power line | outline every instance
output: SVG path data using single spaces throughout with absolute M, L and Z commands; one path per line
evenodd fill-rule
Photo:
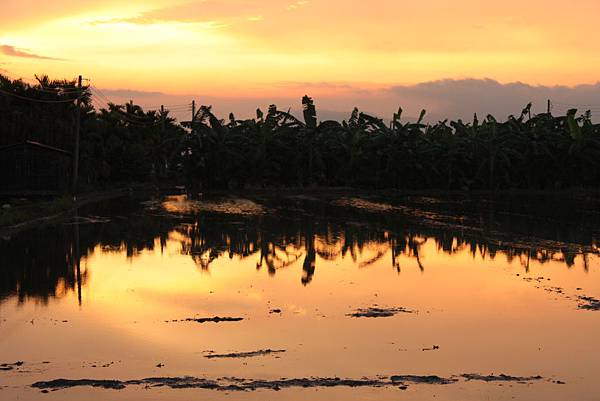
M 103 94 L 99 89 L 92 85 L 90 85 L 90 89 L 94 92 L 96 93 L 96 95 L 104 99 L 104 102 L 105 100 L 107 104 L 114 103 Z
M 82 98 L 84 96 L 80 95 L 79 97 L 70 99 L 58 100 L 49 100 L 37 99 L 23 96 L 7 91 L 0 89 L 0 93 L 17 98 L 22 100 L 41 103 L 49 103 L 47 104 L 56 103 L 68 103 L 76 101 Z
M 110 108 L 110 106 L 98 98 L 91 98 L 95 106 L 105 110 L 109 112 L 114 112 L 118 113 L 118 117 L 124 121 L 132 125 L 139 127 L 153 127 L 158 125 L 162 123 L 162 120 L 156 121 L 152 121 L 148 120 L 144 121 L 140 121 L 142 117 L 129 113 L 123 111 L 117 108 Z M 138 120 L 132 119 L 137 118 Z

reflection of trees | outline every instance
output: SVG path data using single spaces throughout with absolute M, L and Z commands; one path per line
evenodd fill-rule
M 169 232 L 174 228 L 174 222 L 141 214 L 135 215 L 139 210 L 136 204 L 122 200 L 102 203 L 91 208 L 82 208 L 79 212 L 62 224 L 51 227 L 43 227 L 26 231 L 13 236 L 7 240 L 0 239 L 0 300 L 15 295 L 20 304 L 31 298 L 46 303 L 52 298 L 61 297 L 77 290 L 80 303 L 81 289 L 87 284 L 90 274 L 81 264 L 81 260 L 98 246 L 108 251 L 112 250 L 126 253 L 127 257 L 135 257 L 141 250 L 154 248 L 155 239 L 160 239 L 160 244 L 165 247 Z M 103 224 L 91 224 L 89 220 L 94 220 L 94 216 L 113 216 L 110 222 Z
M 0 241 L 0 299 L 12 295 L 17 297 L 19 302 L 23 303 L 29 298 L 35 298 L 46 304 L 50 298 L 64 295 L 70 291 L 74 290 L 79 283 L 85 284 L 89 275 L 86 271 L 78 273 L 72 229 L 71 227 L 61 227 L 50 234 L 43 230 L 33 231 L 8 241 Z
M 421 258 L 423 245 L 432 240 L 439 251 L 451 255 L 466 249 L 475 257 L 494 259 L 501 253 L 508 261 L 519 260 L 527 270 L 531 259 L 539 262 L 560 261 L 572 267 L 577 255 L 583 255 L 585 268 L 590 246 L 557 246 L 563 243 L 547 241 L 508 241 L 513 235 L 509 232 L 498 231 L 493 232 L 481 227 L 463 227 L 459 229 L 450 225 L 416 225 L 403 219 L 393 219 L 390 215 L 360 214 L 352 213 L 352 218 L 348 220 L 348 211 L 320 210 L 296 216 L 282 212 L 276 216 L 230 217 L 203 215 L 195 216 L 193 222 L 184 223 L 176 229 L 185 239 L 182 243 L 182 252 L 191 256 L 202 270 L 208 269 L 213 261 L 223 256 L 246 258 L 253 255 L 257 256 L 257 270 L 265 267 L 269 274 L 302 262 L 302 283 L 306 285 L 310 283 L 315 273 L 319 259 L 331 261 L 348 257 L 360 268 L 366 268 L 382 260 L 387 255 L 391 255 L 391 266 L 400 273 L 400 256 L 412 258 L 421 271 L 427 269 Z
M 0 299 L 15 295 L 21 303 L 30 298 L 46 302 L 50 299 L 81 290 L 91 277 L 84 264 L 79 268 L 80 260 L 100 246 L 104 252 L 120 252 L 133 259 L 141 252 L 158 246 L 165 249 L 169 238 L 181 241 L 181 253 L 191 256 L 200 269 L 207 270 L 217 258 L 256 258 L 257 269 L 265 269 L 271 275 L 290 266 L 302 266 L 301 283 L 308 285 L 318 270 L 320 260 L 333 261 L 348 257 L 360 268 L 369 268 L 391 256 L 391 267 L 400 272 L 402 258 L 412 258 L 422 272 L 428 267 L 421 257 L 425 243 L 433 242 L 439 251 L 450 255 L 467 250 L 475 257 L 490 259 L 502 255 L 510 262 L 516 260 L 527 270 L 532 260 L 542 263 L 559 260 L 569 267 L 574 266 L 576 256 L 582 256 L 584 269 L 588 268 L 588 253 L 599 253 L 593 231 L 580 229 L 585 225 L 571 216 L 570 224 L 553 224 L 556 230 L 552 233 L 548 225 L 533 225 L 525 220 L 489 212 L 489 208 L 482 208 L 482 214 L 472 213 L 460 225 L 428 223 L 426 218 L 411 219 L 397 214 L 364 212 L 307 203 L 283 206 L 277 214 L 239 217 L 205 214 L 183 216 L 179 219 L 141 211 L 139 204 L 121 199 L 81 209 L 78 217 L 57 226 L 24 232 L 8 240 L 0 240 Z M 88 224 L 95 216 L 111 216 L 108 223 Z M 76 221 L 87 223 L 75 226 Z

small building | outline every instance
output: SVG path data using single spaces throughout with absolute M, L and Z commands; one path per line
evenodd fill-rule
M 56 195 L 68 192 L 70 184 L 72 157 L 71 153 L 64 150 L 32 141 L 27 141 L 0 147 L 0 195 Z

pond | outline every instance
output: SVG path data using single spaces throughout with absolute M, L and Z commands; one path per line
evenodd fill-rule
M 333 192 L 319 193 L 231 196 L 132 196 L 87 206 L 56 223 L 0 238 L 0 398 L 36 400 L 183 400 L 198 399 L 369 400 L 506 400 L 597 400 L 600 393 L 600 353 L 597 336 L 600 331 L 600 203 L 594 197 L 532 194 L 434 194 L 429 196 Z

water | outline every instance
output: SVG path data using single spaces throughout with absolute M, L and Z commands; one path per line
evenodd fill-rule
M 212 198 L 195 200 L 180 196 L 146 199 L 124 198 L 84 208 L 58 223 L 0 239 L 0 365 L 0 399 L 113 400 L 265 399 L 424 400 L 507 400 L 597 400 L 600 393 L 597 335 L 600 330 L 600 313 L 594 300 L 600 298 L 599 222 L 598 202 L 584 197 L 504 195 L 369 196 L 336 194 Z M 31 384 L 59 379 L 115 379 L 119 390 L 61 383 L 60 388 Z M 352 317 L 358 309 L 397 309 L 391 317 Z M 218 389 L 178 388 L 192 386 L 186 376 L 217 382 Z M 360 387 L 344 387 L 324 378 L 358 379 Z M 200 323 L 189 319 L 235 317 L 243 320 Z M 166 381 L 142 381 L 154 377 L 180 378 L 165 387 Z M 416 375 L 427 383 L 414 383 L 417 378 L 390 379 L 394 375 Z M 449 380 L 444 384 L 432 383 L 426 374 Z M 272 381 L 299 378 L 298 383 Z

